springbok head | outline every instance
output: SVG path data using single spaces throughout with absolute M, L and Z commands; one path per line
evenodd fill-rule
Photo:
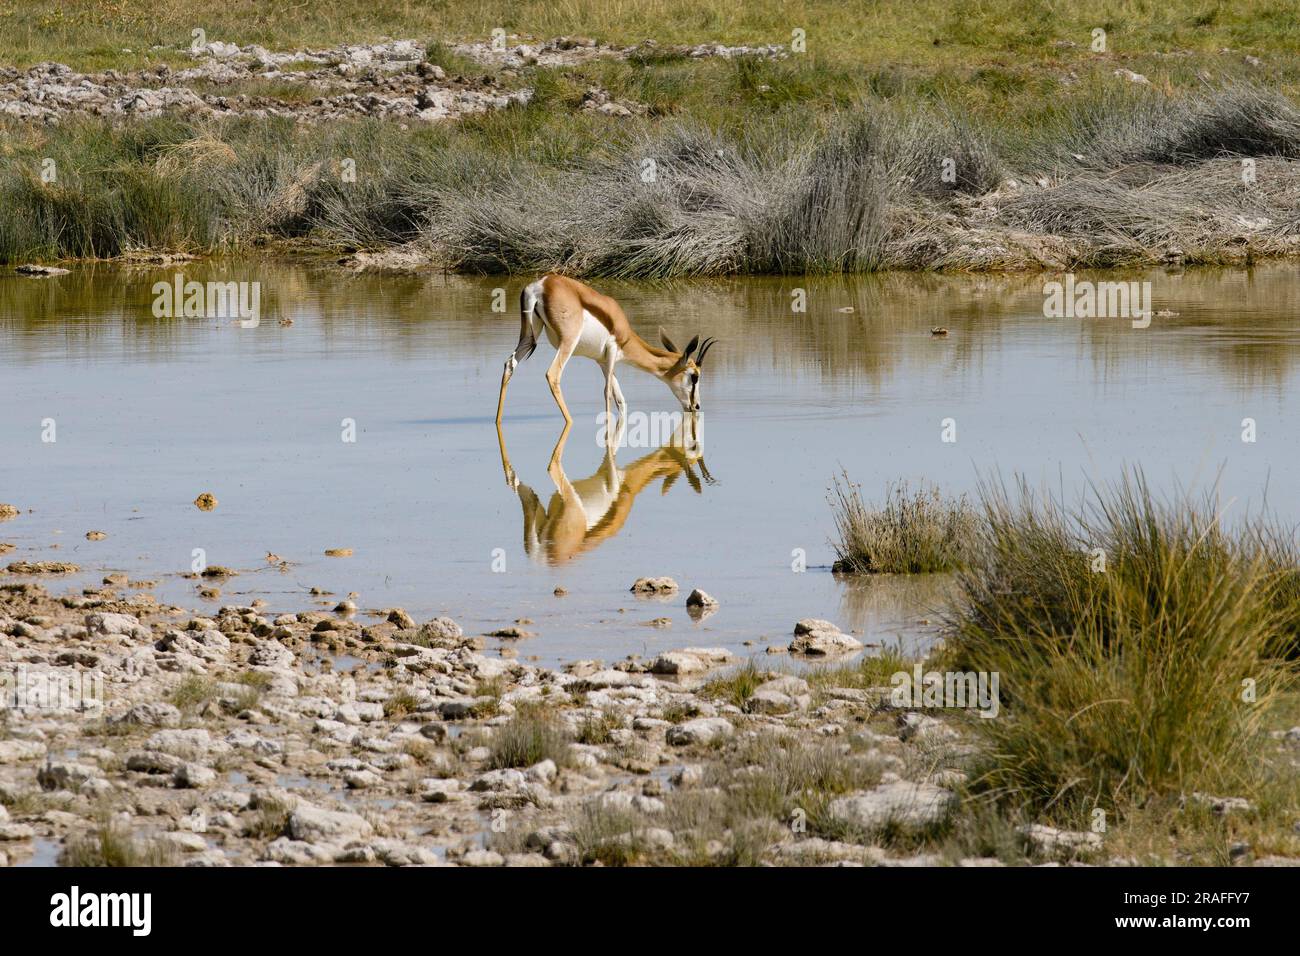
M 660 338 L 664 348 L 678 356 L 675 363 L 660 375 L 679 401 L 684 412 L 691 413 L 701 410 L 700 394 L 701 367 L 708 351 L 715 342 L 713 338 L 705 339 L 702 345 L 698 335 L 692 338 L 684 350 L 678 348 L 661 327 Z

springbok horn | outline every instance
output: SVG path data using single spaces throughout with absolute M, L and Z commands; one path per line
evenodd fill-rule
M 711 346 L 716 343 L 716 339 L 710 338 L 705 340 L 698 353 L 695 359 L 697 366 L 702 365 L 705 355 Z
M 688 344 L 685 350 L 675 364 L 670 368 L 666 374 L 670 377 L 677 375 L 686 368 L 692 354 L 695 350 L 699 343 L 699 337 L 697 334 Z
M 665 348 L 673 352 L 678 352 L 678 349 L 669 337 L 663 327 L 659 327 L 659 332 L 661 341 Z

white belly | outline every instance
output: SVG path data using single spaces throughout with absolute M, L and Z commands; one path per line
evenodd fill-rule
M 619 496 L 616 489 L 601 493 L 582 497 L 582 503 L 585 519 L 586 528 L 589 532 L 606 516 Z
M 600 321 L 584 309 L 583 316 L 583 326 L 573 354 L 599 362 L 603 362 L 611 351 L 617 354 L 617 345 L 613 336 Z M 554 347 L 559 348 L 559 337 L 557 332 L 548 321 L 546 327 L 548 339 Z
M 573 483 L 584 513 L 586 527 L 589 532 L 605 518 L 617 500 L 623 480 L 623 472 L 616 471 L 612 480 L 606 480 L 603 470 L 592 477 Z

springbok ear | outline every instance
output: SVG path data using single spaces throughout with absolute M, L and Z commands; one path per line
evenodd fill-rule
M 665 373 L 667 377 L 673 377 L 679 374 L 685 370 L 690 360 L 690 355 L 696 348 L 699 342 L 699 336 L 695 336 L 688 344 L 685 350 L 671 368 Z
M 661 341 L 664 347 L 670 351 L 674 352 L 678 352 L 679 350 L 672 341 L 664 329 L 660 326 L 659 331 Z

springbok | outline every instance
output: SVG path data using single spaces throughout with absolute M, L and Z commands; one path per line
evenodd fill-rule
M 605 408 L 608 421 L 612 402 L 617 404 L 620 420 L 626 416 L 626 404 L 615 374 L 616 363 L 624 361 L 657 377 L 669 387 L 687 414 L 700 411 L 700 367 L 714 340 L 694 336 L 684 350 L 678 349 L 660 327 L 661 348 L 650 345 L 633 330 L 619 303 L 576 280 L 556 274 L 548 274 L 524 287 L 520 297 L 521 329 L 517 347 L 506 360 L 502 377 L 496 421 L 500 426 L 508 384 L 517 366 L 534 352 L 542 328 L 557 352 L 545 376 L 568 427 L 573 422 L 560 387 L 561 377 L 568 360 L 575 354 L 598 362 L 605 376 Z
M 569 431 L 565 428 L 553 451 L 547 472 L 556 489 L 547 505 L 533 489 L 519 480 L 510 462 L 502 433 L 498 431 L 503 468 L 507 485 L 517 493 L 522 507 L 524 547 L 528 556 L 554 566 L 563 565 L 620 533 L 639 493 L 662 478 L 661 493 L 665 495 L 683 473 L 697 495 L 704 491 L 700 479 L 709 484 L 716 483 L 705 465 L 694 416 L 685 416 L 668 442 L 621 469 L 615 455 L 624 435 L 621 423 L 613 441 L 607 441 L 603 461 L 591 476 L 570 481 L 561 462 Z

